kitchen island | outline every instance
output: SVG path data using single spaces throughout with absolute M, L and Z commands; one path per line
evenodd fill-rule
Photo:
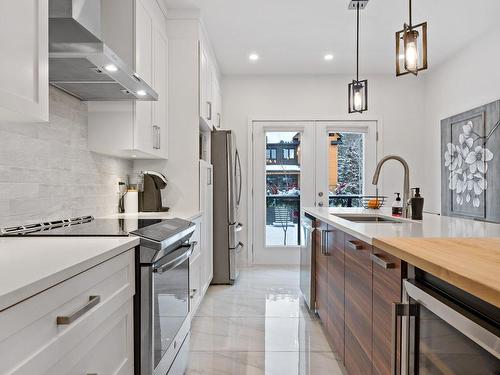
M 392 374 L 394 366 L 404 374 L 409 365 L 409 358 L 417 358 L 422 372 L 425 365 L 446 373 L 457 373 L 455 366 L 469 369 L 451 349 L 459 346 L 468 355 L 477 356 L 480 370 L 500 369 L 500 355 L 495 347 L 500 345 L 498 326 L 500 314 L 500 225 L 491 223 L 428 214 L 424 214 L 423 221 L 414 221 L 402 218 L 393 218 L 388 210 L 370 210 L 359 208 L 304 208 L 302 212 L 315 219 L 311 259 L 312 281 L 315 286 L 314 298 L 311 305 L 322 321 L 324 330 L 332 346 L 349 374 Z M 420 323 L 412 326 L 416 334 L 402 332 L 401 327 L 403 319 L 417 319 Z M 403 342 L 422 351 L 419 356 L 412 356 L 400 346 Z M 477 329 L 475 313 L 486 316 L 493 325 L 483 324 Z M 432 344 L 438 342 L 443 351 L 433 349 Z M 463 306 L 453 311 L 448 306 Z M 448 316 L 452 316 L 458 321 L 448 321 Z M 467 332 L 474 325 L 473 333 Z M 433 305 L 442 306 L 436 309 Z

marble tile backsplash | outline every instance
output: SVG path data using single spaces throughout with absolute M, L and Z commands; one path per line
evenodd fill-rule
M 87 105 L 57 89 L 50 87 L 50 123 L 0 123 L 0 227 L 82 215 L 91 215 L 100 216 L 117 212 L 117 203 L 118 199 L 117 188 L 118 179 L 122 179 L 132 172 L 133 166 L 131 161 L 97 154 L 87 149 Z

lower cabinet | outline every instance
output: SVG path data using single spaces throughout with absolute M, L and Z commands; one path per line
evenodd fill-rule
M 373 361 L 373 374 L 378 375 L 391 375 L 392 328 L 392 303 L 401 301 L 402 289 L 401 280 L 407 277 L 406 265 L 399 259 L 377 248 L 373 248 L 372 260 L 373 262 Z
M 362 374 L 391 375 L 392 325 L 392 304 L 401 301 L 401 290 L 402 279 L 406 277 L 406 264 L 397 258 L 316 219 L 315 229 L 315 255 L 316 311 L 323 324 L 324 331 L 333 349 L 349 374 L 354 375 Z
M 316 271 L 315 278 L 316 288 L 315 309 L 317 313 L 327 329 L 329 311 L 328 310 L 328 257 L 326 252 L 326 248 L 324 238 L 329 226 L 324 223 L 317 221 L 315 231 L 315 247 L 316 251 L 315 258 L 315 267 Z
M 329 227 L 329 231 L 327 236 L 328 260 L 328 301 L 329 315 L 328 334 L 335 351 L 341 360 L 345 361 L 345 326 L 344 322 L 345 318 L 344 310 L 345 304 L 344 282 L 345 276 L 345 265 L 344 242 L 345 234 L 341 231 Z
M 133 347 L 133 296 L 135 292 L 134 251 L 130 250 L 71 278 L 0 312 L 0 374 L 6 374 L 93 374 L 132 374 L 134 366 Z
M 372 285 L 372 277 L 371 246 L 348 235 L 345 235 L 345 367 L 350 374 L 371 374 L 372 370 Z

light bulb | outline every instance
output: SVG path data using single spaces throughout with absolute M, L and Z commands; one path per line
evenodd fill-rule
M 145 90 L 138 90 L 137 93 L 138 96 L 146 96 L 147 94 Z
M 407 38 L 405 42 L 405 66 L 407 70 L 415 72 L 418 68 L 418 58 L 419 60 L 417 44 L 418 34 L 416 31 L 408 31 Z
M 359 89 L 355 89 L 354 94 L 354 100 L 353 98 L 354 109 L 357 111 L 363 110 L 362 109 L 363 102 L 361 90 Z

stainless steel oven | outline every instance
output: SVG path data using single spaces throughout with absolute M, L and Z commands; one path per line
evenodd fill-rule
M 500 375 L 500 350 L 499 309 L 432 277 L 425 277 L 425 280 L 403 280 L 403 303 L 394 305 L 393 316 L 393 374 L 408 374 L 485 375 Z M 401 356 L 397 355 L 399 345 Z M 398 340 L 400 329 L 401 341 Z
M 178 219 L 172 219 L 134 232 L 132 233 L 141 236 L 140 250 L 136 254 L 136 260 L 138 264 L 136 268 L 136 278 L 135 329 L 136 375 L 182 375 L 187 365 L 187 356 L 190 325 L 189 312 L 190 308 L 189 259 L 196 243 L 189 240 L 194 230 L 194 224 Z

